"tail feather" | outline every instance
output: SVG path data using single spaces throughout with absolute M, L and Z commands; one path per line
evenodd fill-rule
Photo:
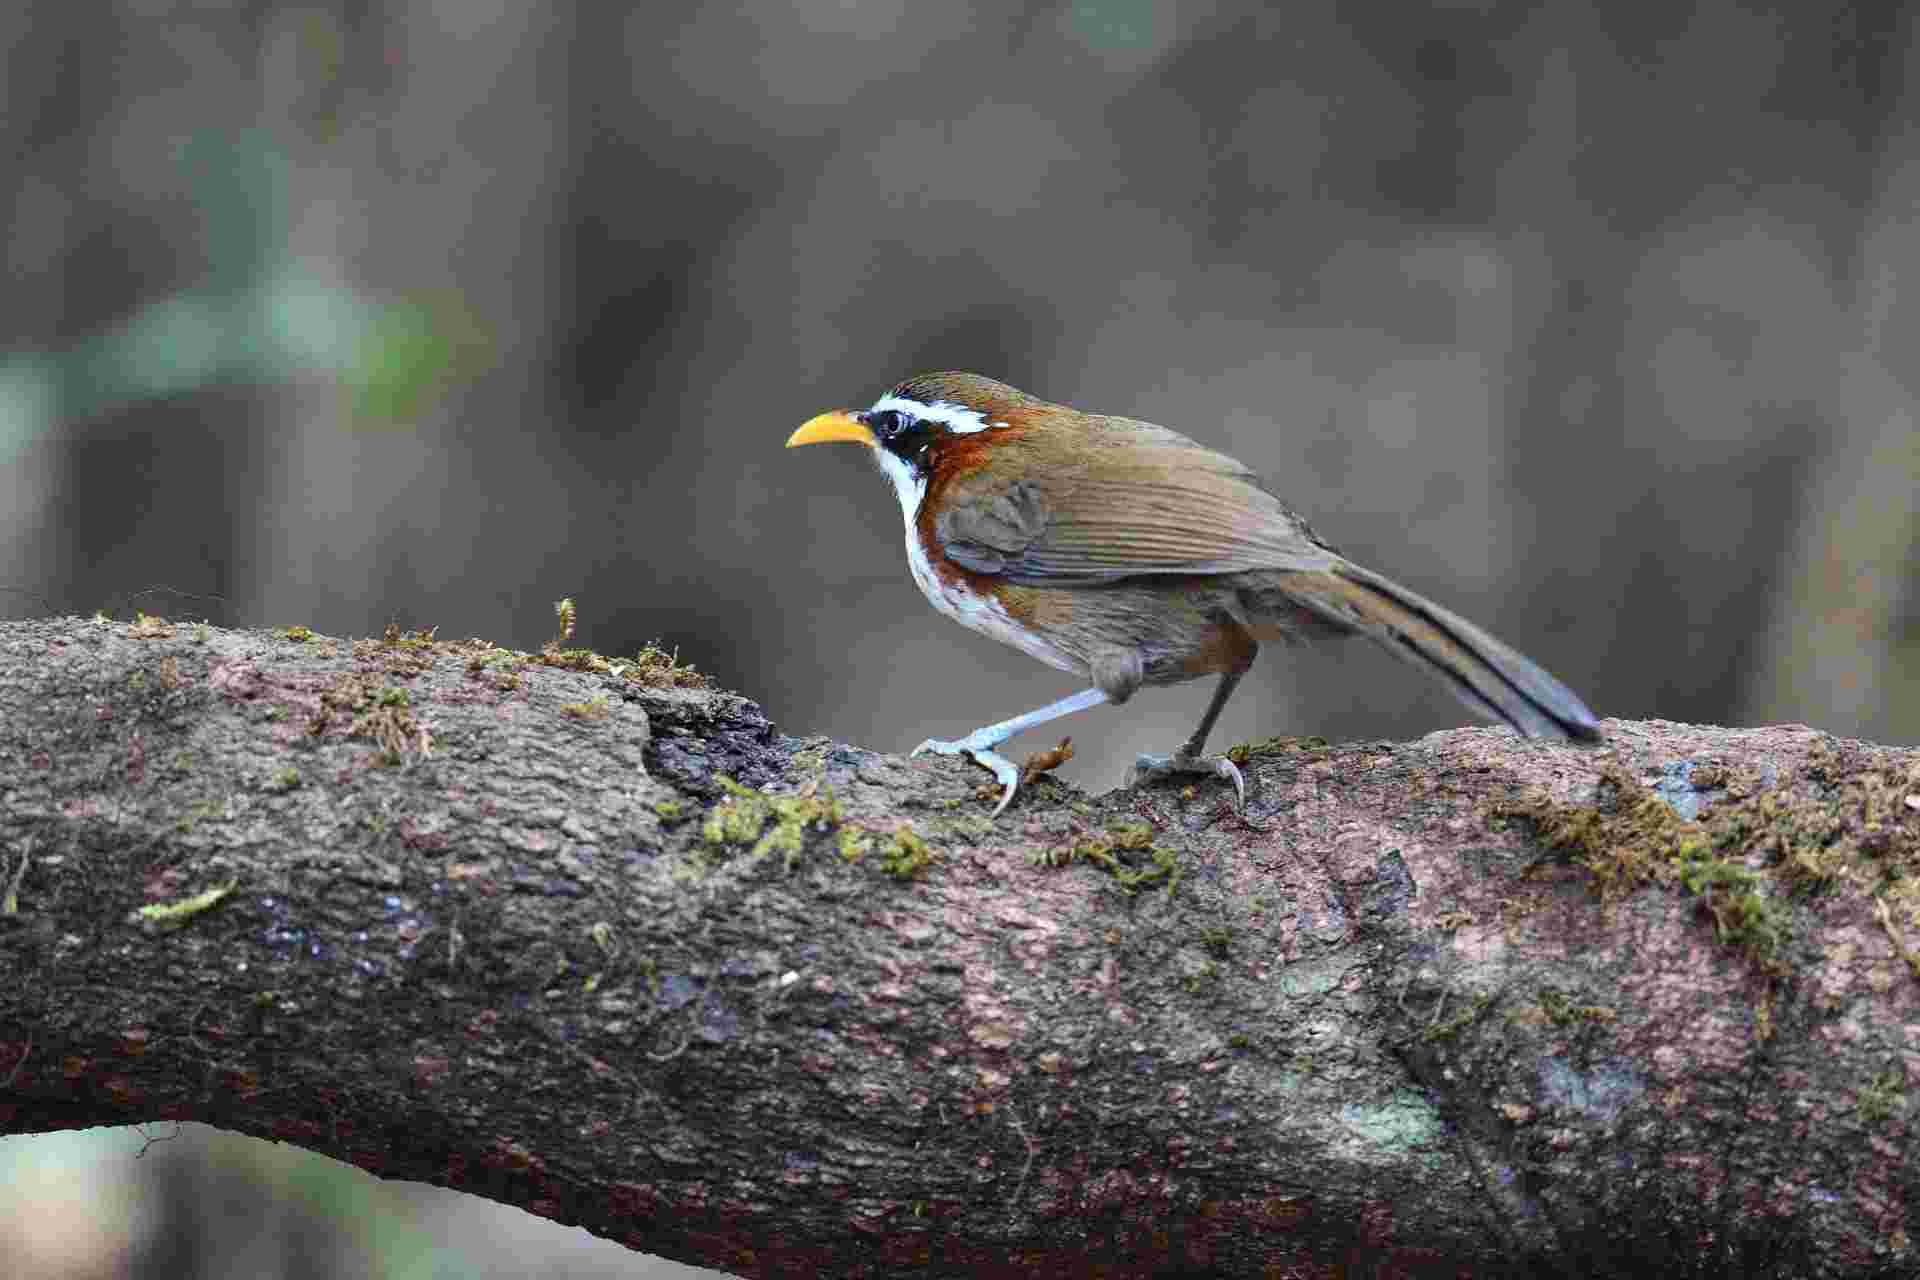
M 1506 723 L 1523 736 L 1592 742 L 1602 738 L 1597 719 L 1578 696 L 1542 668 L 1474 624 L 1382 576 L 1348 563 L 1331 569 L 1287 575 L 1283 589 L 1289 597 L 1330 621 L 1369 636 L 1397 655 L 1440 676 L 1463 703 L 1483 716 Z

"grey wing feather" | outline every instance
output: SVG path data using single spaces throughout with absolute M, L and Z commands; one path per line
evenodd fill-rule
M 935 532 L 947 557 L 976 573 L 1003 574 L 1011 558 L 1017 557 L 1045 534 L 1047 515 L 1038 484 L 1019 480 L 999 492 L 979 496 L 971 501 L 948 505 L 935 522 Z

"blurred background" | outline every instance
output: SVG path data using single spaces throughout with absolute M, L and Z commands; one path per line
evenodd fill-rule
M 1348 554 L 1488 625 L 1612 715 L 1740 724 L 1791 721 L 1895 743 L 1919 729 L 1920 110 L 1912 7 L 1887 0 L 1602 5 L 1466 0 L 1403 5 L 1197 0 L 539 4 L 501 0 L 96 0 L 6 7 L 0 122 L 10 160 L 0 341 L 0 615 L 147 612 L 360 636 L 392 621 L 532 648 L 552 633 L 552 601 L 578 599 L 583 643 L 618 653 L 655 639 L 763 705 L 783 728 L 896 751 L 1058 698 L 1072 682 L 933 614 L 906 575 L 896 501 L 858 449 L 781 450 L 812 412 L 866 402 L 912 371 L 972 368 L 1062 402 L 1169 424 L 1246 460 Z M 518 1215 L 491 1232 L 447 1225 L 486 1206 L 394 1193 L 344 1169 L 338 1193 L 312 1194 L 305 1158 L 187 1130 L 161 1157 L 128 1132 L 0 1143 L 8 1185 L 70 1195 L 74 1176 L 23 1181 L 19 1170 L 99 1169 L 79 1221 L 98 1249 L 36 1261 L 32 1276 L 639 1274 L 660 1265 Z M 1465 720 L 1446 694 L 1380 652 L 1269 652 L 1222 720 L 1219 744 L 1280 732 L 1405 738 Z M 1192 727 L 1208 691 L 1187 685 L 1067 723 L 1081 752 L 1065 776 L 1105 790 L 1137 750 L 1169 748 Z M 43 1200 L 11 1193 L 0 1209 L 0 1256 L 27 1240 Z

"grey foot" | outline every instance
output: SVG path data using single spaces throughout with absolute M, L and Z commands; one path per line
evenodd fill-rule
M 1143 754 L 1137 757 L 1133 775 L 1133 784 L 1185 776 L 1216 777 L 1231 783 L 1235 787 L 1240 811 L 1245 811 L 1245 789 L 1243 777 L 1238 767 L 1224 755 L 1194 756 L 1182 752 L 1169 756 Z
M 929 740 L 923 742 L 911 752 L 912 757 L 930 753 L 945 755 L 965 755 L 993 772 L 1004 788 L 1002 798 L 990 816 L 996 818 L 1008 807 L 1018 787 L 1022 770 L 1018 766 L 992 749 L 996 744 L 967 738 L 953 741 Z

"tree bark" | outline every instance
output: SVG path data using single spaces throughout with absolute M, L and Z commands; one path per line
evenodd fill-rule
M 58 619 L 0 623 L 0 1133 L 187 1118 L 315 1149 L 377 1173 L 469 1190 L 667 1257 L 748 1276 L 832 1275 L 1905 1274 L 1914 1265 L 1911 1085 L 1920 1071 L 1920 757 L 1794 728 L 1744 730 L 1609 721 L 1605 747 L 1581 751 L 1471 728 L 1400 744 L 1275 740 L 1245 752 L 1250 801 L 1242 817 L 1221 785 L 1140 787 L 1094 798 L 1041 778 L 995 823 L 984 772 L 958 759 L 906 759 L 777 732 L 754 704 L 645 661 L 613 666 L 576 652 L 527 656 L 413 636 L 361 642 L 181 625 Z

